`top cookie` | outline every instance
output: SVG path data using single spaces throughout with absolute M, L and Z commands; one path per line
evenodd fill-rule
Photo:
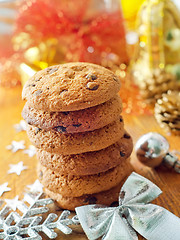
M 47 68 L 38 72 L 32 77 L 27 81 L 23 89 L 22 98 L 27 100 L 29 106 L 38 109 L 48 111 L 71 111 L 83 109 L 98 105 L 107 101 L 117 94 L 120 88 L 120 80 L 114 73 L 107 69 L 98 65 L 93 64 L 89 63 L 70 63 L 53 66 Z

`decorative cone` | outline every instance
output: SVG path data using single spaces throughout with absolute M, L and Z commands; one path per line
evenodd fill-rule
M 152 72 L 151 76 L 147 77 L 139 86 L 142 97 L 148 100 L 149 100 L 149 102 L 153 103 L 158 99 L 161 97 L 162 93 L 166 93 L 169 89 L 176 90 L 178 87 L 178 81 L 177 83 L 175 76 L 170 73 L 165 72 L 164 70 L 157 69 L 153 71 Z
M 167 93 L 163 94 L 161 99 L 158 99 L 158 100 L 155 106 L 155 117 L 162 128 L 163 128 L 169 132 L 171 132 L 176 135 L 180 135 L 180 92 L 178 91 L 170 91 L 170 89 Z

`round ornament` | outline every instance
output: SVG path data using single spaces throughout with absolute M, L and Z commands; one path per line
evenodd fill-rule
M 169 144 L 167 140 L 161 135 L 157 133 L 151 132 L 140 137 L 135 146 L 136 155 L 139 160 L 139 161 L 148 166 L 153 168 L 158 166 L 162 163 L 165 166 L 169 168 L 173 168 L 176 172 L 180 173 L 180 162 L 177 157 L 177 156 L 169 152 Z

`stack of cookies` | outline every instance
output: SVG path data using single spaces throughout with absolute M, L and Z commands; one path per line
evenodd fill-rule
M 86 63 L 69 63 L 57 66 L 53 66 L 36 73 L 25 85 L 23 89 L 23 99 L 27 100 L 23 110 L 22 115 L 27 123 L 27 132 L 31 141 L 37 148 L 37 156 L 39 160 L 38 173 L 40 179 L 45 188 L 45 192 L 52 198 L 57 201 L 60 207 L 71 210 L 78 206 L 88 204 L 102 204 L 109 205 L 118 200 L 118 196 L 122 181 L 131 171 L 129 159 L 133 147 L 130 135 L 125 131 L 122 116 L 120 115 L 122 111 L 122 103 L 118 93 L 120 86 L 119 78 L 107 69 L 97 65 Z

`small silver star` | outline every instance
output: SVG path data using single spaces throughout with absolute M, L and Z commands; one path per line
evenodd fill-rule
M 36 153 L 36 147 L 32 145 L 30 145 L 28 149 L 26 149 L 23 151 L 24 153 L 29 155 L 29 157 L 33 157 Z
M 18 176 L 22 173 L 20 172 L 28 168 L 26 167 L 28 166 L 23 166 L 23 162 L 22 161 L 17 164 L 11 164 L 9 165 L 10 167 L 9 171 L 8 169 L 8 174 L 12 173 L 16 173 Z
M 3 183 L 5 184 L 0 185 L 0 198 L 2 196 L 4 192 L 7 192 L 11 190 L 12 189 L 6 186 L 8 186 L 8 182 Z
M 5 201 L 7 205 L 8 206 L 14 211 L 16 211 L 17 207 L 17 206 L 22 202 L 18 200 L 19 198 L 19 196 L 17 196 L 13 199 L 5 199 Z
M 14 153 L 21 149 L 25 149 L 24 143 L 26 142 L 23 140 L 19 141 L 20 142 L 16 141 L 12 141 L 11 144 L 11 145 L 6 146 L 6 149 L 10 150 Z
M 30 190 L 30 192 L 35 193 L 39 192 L 43 192 L 43 186 L 38 179 L 31 185 L 27 185 L 27 186 Z
M 16 132 L 26 131 L 26 122 L 23 120 L 21 120 L 19 124 L 14 124 L 14 129 L 15 127 Z

